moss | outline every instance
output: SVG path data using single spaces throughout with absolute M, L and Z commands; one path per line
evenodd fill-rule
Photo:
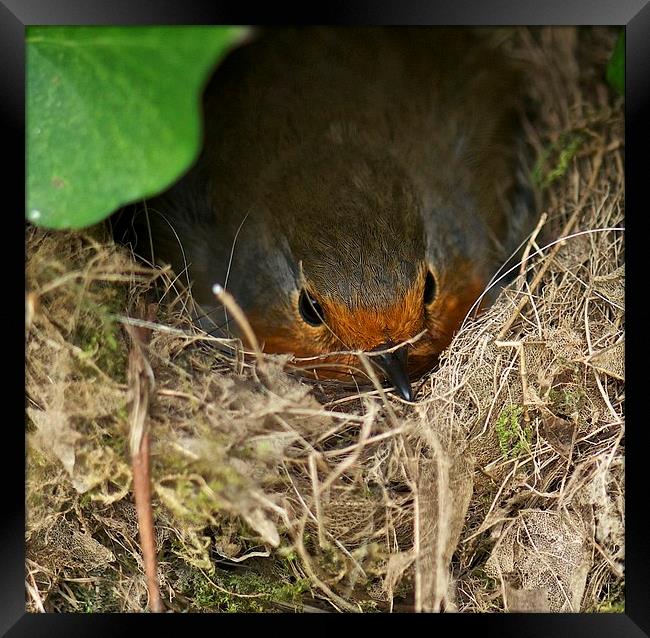
M 546 148 L 537 159 L 532 171 L 532 179 L 535 185 L 541 189 L 545 189 L 567 172 L 571 162 L 581 145 L 584 141 L 585 137 L 583 133 L 579 131 L 571 131 L 561 135 L 558 141 Z
M 587 609 L 586 611 L 593 611 L 603 613 L 625 613 L 625 590 L 624 583 L 622 582 L 614 585 L 611 589 L 608 586 L 605 591 L 605 595 L 603 599 L 595 603 L 591 609 Z
M 215 493 L 205 484 L 196 479 L 180 476 L 167 480 L 167 485 L 158 484 L 154 488 L 164 504 L 182 521 L 186 523 L 202 525 L 212 522 L 214 514 L 221 509 L 221 505 L 218 501 Z
M 172 561 L 178 558 L 181 562 L 196 568 L 205 570 L 210 574 L 214 572 L 214 565 L 210 557 L 210 551 L 211 539 L 194 529 L 181 528 L 177 525 L 175 530 L 177 537 L 173 538 L 170 544 L 170 554 L 173 556 Z
M 288 565 L 293 565 L 299 562 L 299 558 L 295 550 L 281 547 L 277 551 L 280 556 L 281 556 L 283 561 Z
M 625 604 L 623 600 L 617 600 L 611 601 L 607 600 L 609 601 L 605 601 L 596 607 L 596 612 L 611 613 L 625 613 Z
M 123 335 L 121 326 L 116 317 L 125 313 L 128 303 L 128 286 L 117 286 L 107 282 L 93 281 L 88 288 L 82 283 L 72 283 L 68 292 L 76 301 L 78 310 L 72 330 L 71 341 L 83 351 L 83 357 L 90 359 L 109 376 L 119 383 L 126 382 L 128 363 L 128 352 Z
M 127 379 L 128 359 L 128 353 L 119 336 L 119 326 L 106 309 L 95 305 L 93 309 L 94 316 L 77 328 L 74 338 L 74 342 L 83 352 L 85 357 L 91 360 L 109 376 L 119 383 L 125 383 Z
M 215 571 L 213 578 L 209 579 L 202 574 L 195 575 L 190 582 L 191 598 L 199 611 L 214 611 L 234 613 L 241 612 L 259 612 L 270 611 L 273 602 L 289 603 L 301 607 L 302 595 L 310 591 L 308 580 L 302 579 L 287 581 L 277 575 L 266 575 L 243 568 L 233 572 Z
M 505 459 L 515 458 L 523 453 L 529 452 L 532 439 L 532 429 L 530 425 L 522 428 L 523 407 L 518 405 L 510 404 L 503 409 L 497 418 L 496 427 L 496 431 L 501 451 Z

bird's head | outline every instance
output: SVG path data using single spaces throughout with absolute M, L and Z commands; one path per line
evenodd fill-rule
M 340 158 L 324 172 L 322 158 L 314 158 L 315 167 L 306 159 L 277 177 L 264 200 L 268 212 L 262 229 L 249 225 L 250 236 L 266 235 L 260 254 L 283 254 L 281 261 L 250 263 L 246 269 L 249 285 L 242 305 L 265 352 L 292 353 L 299 358 L 308 358 L 299 365 L 321 377 L 340 377 L 365 368 L 354 352 L 369 353 L 368 360 L 391 381 L 403 398 L 412 399 L 409 377 L 430 370 L 485 284 L 476 274 L 471 261 L 460 254 L 463 243 L 453 220 L 446 229 L 443 217 L 434 235 L 423 219 L 423 200 L 407 174 L 390 162 L 354 159 L 347 163 Z M 253 272 L 261 267 L 272 270 L 255 282 Z M 267 286 L 261 283 L 264 278 L 275 283 Z

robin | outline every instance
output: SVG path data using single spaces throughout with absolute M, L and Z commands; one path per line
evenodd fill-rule
M 338 28 L 272 29 L 231 53 L 217 69 L 204 94 L 205 144 L 198 162 L 173 188 L 146 203 L 147 233 L 139 247 L 153 246 L 153 258 L 189 275 L 194 297 L 204 311 L 199 319 L 208 330 L 238 332 L 212 293 L 214 283 L 221 283 L 242 307 L 264 351 L 311 359 L 302 365 L 320 376 L 338 376 L 361 369 L 355 352 L 364 351 L 404 400 L 412 400 L 411 378 L 431 368 L 512 248 L 519 222 L 514 224 L 520 87 L 515 66 L 482 32 L 455 28 Z

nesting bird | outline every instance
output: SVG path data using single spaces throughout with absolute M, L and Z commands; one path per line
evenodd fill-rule
M 308 364 L 321 376 L 343 375 L 360 365 L 353 351 L 365 351 L 403 398 L 412 399 L 410 378 L 430 369 L 490 280 L 522 237 L 522 211 L 516 202 L 520 98 L 520 86 L 514 65 L 483 33 L 459 28 L 335 28 L 269 29 L 256 40 L 233 51 L 217 69 L 204 94 L 205 145 L 195 166 L 171 190 L 146 203 L 154 258 L 189 274 L 193 295 L 204 312 L 202 323 L 209 330 L 237 333 L 238 327 L 224 315 L 211 290 L 215 283 L 223 284 L 241 306 L 265 351 L 306 357 L 325 356 Z M 150 239 L 141 235 L 138 249 L 147 250 Z

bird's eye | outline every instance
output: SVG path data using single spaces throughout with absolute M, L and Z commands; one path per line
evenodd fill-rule
M 435 279 L 431 271 L 428 271 L 426 276 L 424 290 L 424 301 L 425 305 L 430 304 L 434 299 L 436 295 L 436 284 Z
M 300 292 L 299 303 L 299 309 L 301 316 L 305 322 L 312 326 L 317 326 L 322 324 L 324 315 L 321 305 L 304 290 Z

